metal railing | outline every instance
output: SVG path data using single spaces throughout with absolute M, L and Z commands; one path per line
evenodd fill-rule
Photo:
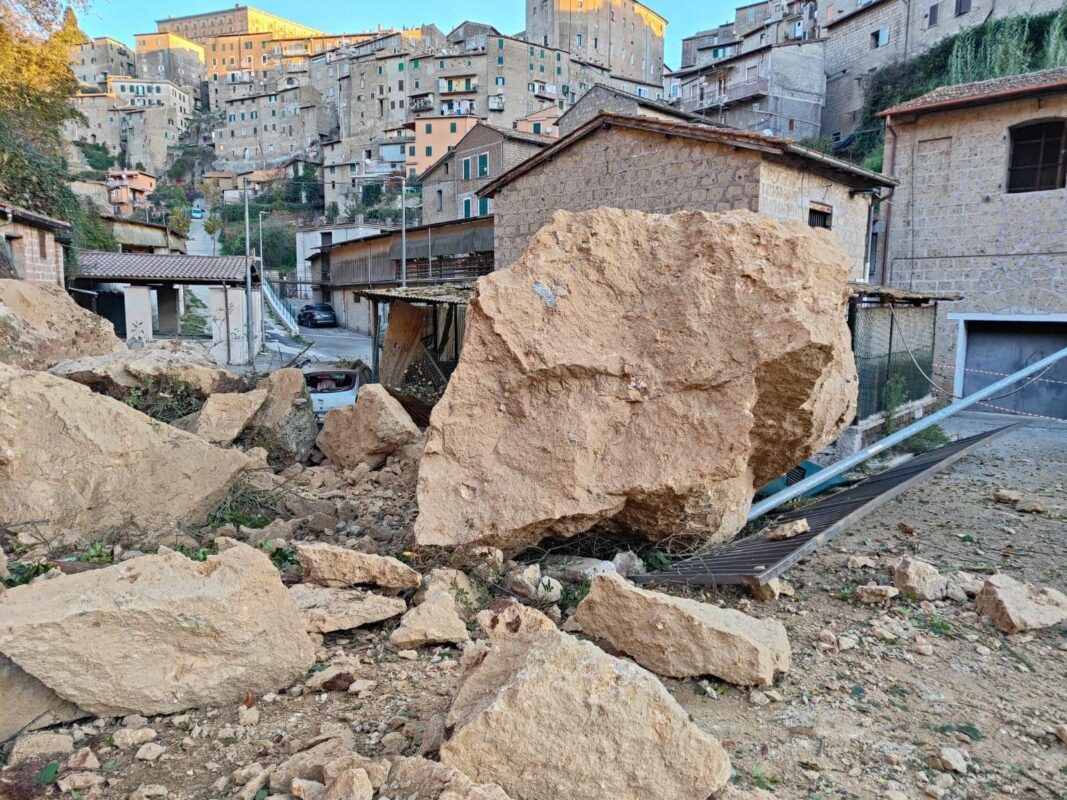
M 684 99 L 681 104 L 683 110 L 696 111 L 746 99 L 755 96 L 766 95 L 769 91 L 769 79 L 762 77 L 747 81 L 727 84 L 721 94 L 709 94 L 702 98 Z
M 275 288 L 270 278 L 263 274 L 262 281 L 262 292 L 265 299 L 281 323 L 294 335 L 300 332 L 296 319 L 296 313 L 293 307 Z

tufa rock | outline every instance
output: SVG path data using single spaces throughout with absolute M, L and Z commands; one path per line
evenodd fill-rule
M 419 438 L 421 433 L 401 404 L 380 384 L 366 384 L 359 388 L 357 400 L 353 406 L 331 410 L 326 414 L 323 427 L 316 441 L 319 448 L 333 464 L 344 469 L 351 469 L 362 463 L 373 469 L 380 467 L 389 455 Z
M 307 742 L 304 748 L 277 766 L 270 776 L 269 785 L 272 792 L 279 793 L 288 792 L 294 779 L 313 780 L 322 783 L 324 776 L 324 766 L 355 750 L 355 737 L 346 725 L 336 725 L 324 725 L 321 734 Z
M 642 666 L 660 675 L 677 678 L 710 675 L 743 686 L 767 686 L 773 683 L 776 673 L 787 671 L 790 665 L 790 648 L 785 628 L 779 621 L 754 618 L 735 610 L 641 589 L 614 573 L 595 577 L 587 594 L 572 615 L 585 634 L 606 641 L 615 649 L 631 657 Z
M 406 800 L 511 800 L 502 788 L 493 782 L 476 784 L 460 771 L 445 765 L 419 757 L 401 757 L 393 762 L 387 779 L 381 788 L 381 795 Z
M 222 446 L 229 446 L 235 441 L 253 417 L 263 405 L 267 395 L 267 389 L 258 389 L 250 392 L 240 393 L 222 393 L 210 395 L 201 409 L 193 415 L 194 418 L 185 429 L 208 442 Z
M 420 604 L 406 613 L 398 626 L 389 636 L 389 642 L 399 649 L 411 649 L 429 645 L 446 644 L 460 644 L 470 639 L 466 626 L 454 597 L 447 591 L 439 589 L 430 593 Z
M 0 526 L 49 540 L 52 546 L 85 544 L 102 534 L 135 526 L 146 531 L 167 530 L 180 523 L 199 524 L 220 504 L 248 462 L 240 452 L 217 448 L 194 436 L 155 421 L 120 402 L 91 392 L 87 387 L 47 374 L 0 365 Z
M 993 498 L 997 503 L 1005 504 L 1013 506 L 1022 499 L 1022 492 L 1000 488 L 994 489 Z
M 542 575 L 539 563 L 535 563 L 528 566 L 513 570 L 506 577 L 506 588 L 517 596 L 539 603 L 548 604 L 558 602 L 562 595 L 563 588 L 561 583 L 554 578 Z
M 729 759 L 719 743 L 690 722 L 687 714 L 653 675 L 629 661 L 612 657 L 592 644 L 558 631 L 544 615 L 511 601 L 501 601 L 478 617 L 490 639 L 490 647 L 473 649 L 465 659 L 467 666 L 446 718 L 445 740 L 440 749 L 440 762 L 464 773 L 474 782 L 498 784 L 514 800 L 540 800 L 553 797 L 595 800 L 622 798 L 671 798 L 675 800 L 702 800 L 725 784 L 731 773 Z
M 199 563 L 175 552 L 137 558 L 116 565 L 15 588 L 0 596 L 0 652 L 69 702 L 96 716 L 171 714 L 187 708 L 231 704 L 249 694 L 260 694 L 290 685 L 314 660 L 314 651 L 303 624 L 268 556 L 242 544 Z
M 406 603 L 401 599 L 393 597 L 384 597 L 373 593 L 351 590 L 325 588 L 309 584 L 298 584 L 289 588 L 289 595 L 294 605 L 304 618 L 307 632 L 323 634 L 341 630 L 348 630 L 383 621 L 404 614 L 407 608 Z
M 396 592 L 418 588 L 422 581 L 420 574 L 395 558 L 363 553 L 338 546 L 318 542 L 308 543 L 296 543 L 296 554 L 302 568 L 305 580 L 329 587 L 346 587 L 360 585 L 373 585 Z
M 293 463 L 307 460 L 314 445 L 318 430 L 306 387 L 305 379 L 300 369 L 284 368 L 274 371 L 259 383 L 257 388 L 267 390 L 264 402 L 246 427 L 240 438 L 240 443 L 245 447 L 262 447 L 267 450 L 270 464 L 277 468 L 286 467 Z
M 60 286 L 15 279 L 0 279 L 0 363 L 31 370 L 45 369 L 60 361 L 88 356 L 96 356 L 126 349 L 115 333 L 112 324 L 106 319 L 78 306 L 67 292 Z
M 384 783 L 390 770 L 391 762 L 385 759 L 376 760 L 368 758 L 357 753 L 348 753 L 326 764 L 323 768 L 324 781 L 328 786 L 339 777 L 344 771 L 362 771 L 366 773 L 372 786 L 376 791 Z
M 717 214 L 689 210 L 669 216 L 609 208 L 577 213 L 560 211 L 535 236 L 518 262 L 479 279 L 468 309 L 464 350 L 442 399 L 434 408 L 419 471 L 416 537 L 421 545 L 489 544 L 514 553 L 550 535 L 573 536 L 609 519 L 655 540 L 685 530 L 725 541 L 742 528 L 754 491 L 836 438 L 854 416 L 857 381 L 845 314 L 852 261 L 828 233 L 746 212 Z
M 1002 632 L 1012 634 L 1049 627 L 1067 621 L 1067 596 L 1052 588 L 1039 589 L 1031 584 L 1018 581 L 1005 574 L 996 574 L 987 578 L 975 601 L 976 611 L 989 619 Z
M 456 602 L 460 612 L 464 617 L 473 616 L 473 612 L 478 599 L 478 591 L 472 580 L 462 571 L 450 568 L 433 568 L 423 578 L 421 587 L 414 597 L 414 603 L 419 604 L 436 591 L 445 591 L 452 595 Z
M 131 390 L 144 388 L 163 381 L 173 381 L 187 386 L 192 394 L 202 399 L 219 392 L 240 392 L 246 387 L 245 379 L 220 367 L 201 345 L 174 341 L 154 341 L 140 348 L 61 362 L 50 369 L 51 373 L 88 386 L 95 392 L 119 399 L 126 397 Z
M 922 600 L 939 600 L 944 598 L 948 592 L 949 582 L 948 578 L 940 574 L 936 567 L 919 559 L 908 557 L 903 557 L 892 566 L 893 581 L 896 588 L 908 598 Z
M 0 697 L 3 701 L 0 705 L 0 743 L 25 730 L 33 730 L 71 721 L 88 715 L 75 705 L 62 698 L 36 678 L 29 674 L 9 659 L 0 654 Z

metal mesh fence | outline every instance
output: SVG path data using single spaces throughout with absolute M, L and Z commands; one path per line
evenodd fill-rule
M 859 380 L 857 418 L 862 419 L 885 411 L 888 405 L 896 406 L 925 397 L 931 389 L 922 372 L 932 376 L 936 322 L 936 305 L 901 305 L 856 303 L 850 316 L 854 354 Z

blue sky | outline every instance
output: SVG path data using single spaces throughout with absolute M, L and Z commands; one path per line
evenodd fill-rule
M 413 26 L 424 23 L 435 23 L 446 32 L 465 19 L 486 22 L 509 34 L 523 30 L 525 0 L 394 0 L 382 3 L 356 2 L 349 0 L 320 0 L 310 3 L 299 3 L 289 0 L 242 0 L 247 4 L 329 32 L 348 32 L 373 28 L 379 24 L 385 27 Z M 155 20 L 170 13 L 176 16 L 220 9 L 231 4 L 225 0 L 163 0 L 157 3 L 148 3 L 143 0 L 91 0 L 90 9 L 78 13 L 82 29 L 91 36 L 108 35 L 132 45 L 134 34 L 155 31 Z M 732 17 L 734 6 L 744 4 L 743 0 L 652 0 L 648 4 L 669 20 L 665 58 L 668 65 L 676 68 L 679 62 L 681 38 L 701 29 L 712 27 Z

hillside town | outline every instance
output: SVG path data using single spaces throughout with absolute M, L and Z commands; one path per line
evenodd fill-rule
M 686 4 L 655 0 L 506 0 L 453 27 L 439 17 L 411 27 L 353 24 L 368 14 L 338 11 L 326 31 L 299 5 L 140 8 L 135 34 L 87 35 L 108 17 L 89 1 L 0 0 L 0 800 L 878 800 L 1067 799 L 1067 2 L 1050 0 L 759 0 L 726 13 Z M 523 31 L 499 22 L 524 9 Z

